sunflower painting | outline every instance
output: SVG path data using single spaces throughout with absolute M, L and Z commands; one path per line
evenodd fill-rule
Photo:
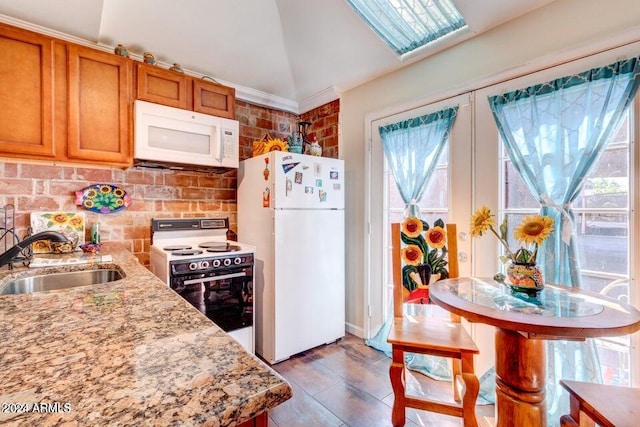
M 416 217 L 410 217 L 405 219 L 401 225 L 401 239 L 404 245 L 401 250 L 401 254 L 404 264 L 402 272 L 404 286 L 406 290 L 404 302 L 421 303 L 428 301 L 428 293 L 429 283 L 423 283 L 419 271 L 427 265 L 432 280 L 448 278 L 447 262 L 445 258 L 447 251 L 446 245 L 447 241 L 444 222 L 440 219 L 436 220 L 432 226 Z
M 83 212 L 32 212 L 30 218 L 30 223 L 33 234 L 45 231 L 57 231 L 65 235 L 66 237 L 77 245 L 84 244 L 85 228 L 85 217 Z M 49 240 L 34 241 L 33 248 L 33 253 L 52 253 Z

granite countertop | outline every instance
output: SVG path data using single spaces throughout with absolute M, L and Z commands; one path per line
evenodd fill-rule
M 110 426 L 173 425 L 234 426 L 250 419 L 286 401 L 292 394 L 289 384 L 278 374 L 255 356 L 248 353 L 234 340 L 142 266 L 131 253 L 108 243 L 101 253 L 113 255 L 113 263 L 100 264 L 100 268 L 118 268 L 127 276 L 122 280 L 105 284 L 38 293 L 0 296 L 0 425 L 77 426 Z M 75 266 L 32 269 L 17 266 L 10 273 L 5 266 L 0 272 L 0 290 L 12 277 L 88 268 Z

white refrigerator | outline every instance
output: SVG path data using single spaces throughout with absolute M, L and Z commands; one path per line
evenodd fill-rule
M 335 341 L 345 336 L 345 271 L 344 160 L 275 151 L 268 154 L 257 156 L 240 162 L 238 177 L 238 241 L 256 246 L 254 275 L 255 321 L 255 351 L 272 364 L 314 347 Z

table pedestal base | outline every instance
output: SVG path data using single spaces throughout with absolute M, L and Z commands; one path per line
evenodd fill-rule
M 498 328 L 495 335 L 496 357 L 496 393 L 497 427 L 518 426 L 547 426 L 545 397 L 546 377 L 546 348 L 544 340 L 528 339 L 517 332 Z

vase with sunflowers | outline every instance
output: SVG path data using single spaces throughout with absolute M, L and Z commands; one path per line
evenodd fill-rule
M 515 251 L 510 250 L 507 238 L 508 234 L 508 226 L 506 216 L 499 228 L 499 234 L 495 227 L 496 225 L 495 217 L 487 206 L 483 206 L 471 216 L 471 233 L 472 237 L 481 236 L 488 230 L 496 236 L 505 249 L 505 256 L 500 257 L 501 261 L 507 265 L 507 283 L 513 290 L 530 293 L 540 291 L 544 286 L 543 275 L 537 266 L 536 261 L 539 247 L 553 230 L 554 220 L 548 216 L 534 215 L 527 215 L 515 229 L 513 236 L 516 240 L 524 245 Z M 496 279 L 502 279 L 505 277 L 498 274 Z
M 403 221 L 401 229 L 401 240 L 405 245 L 402 250 L 402 258 L 405 264 L 402 270 L 402 279 L 405 290 L 404 302 L 428 303 L 429 282 L 448 278 L 447 261 L 443 258 L 447 255 L 445 224 L 441 219 L 436 220 L 431 228 L 427 222 L 415 217 L 408 217 Z

